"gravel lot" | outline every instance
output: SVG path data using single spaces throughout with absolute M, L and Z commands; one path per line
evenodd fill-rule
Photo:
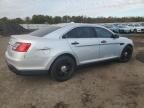
M 0 108 L 143 108 L 144 106 L 144 64 L 136 59 L 137 55 L 144 50 L 144 37 L 132 37 L 135 41 L 136 46 L 135 47 L 135 51 L 133 57 L 130 62 L 126 63 L 118 63 L 115 61 L 99 63 L 96 63 L 79 67 L 74 77 L 70 80 L 61 83 L 54 81 L 47 76 L 18 76 L 13 73 L 9 71 L 5 63 L 4 56 L 4 52 L 6 48 L 8 41 L 9 37 L 0 37 Z M 139 58 L 142 59 L 142 57 Z

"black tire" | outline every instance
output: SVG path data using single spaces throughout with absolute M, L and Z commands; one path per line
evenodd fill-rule
M 68 56 L 61 56 L 57 58 L 52 65 L 51 70 L 50 68 L 50 73 L 52 78 L 58 81 L 65 81 L 71 78 L 73 75 L 76 65 L 75 61 L 72 57 Z
M 134 29 L 134 33 L 137 33 L 137 29 Z
M 131 59 L 133 51 L 133 48 L 130 46 L 126 46 L 123 50 L 119 59 L 119 62 L 123 62 L 123 63 L 127 62 Z

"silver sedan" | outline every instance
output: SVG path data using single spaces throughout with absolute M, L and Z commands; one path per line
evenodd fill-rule
M 104 27 L 98 25 L 90 24 L 72 24 L 65 26 L 61 27 L 51 26 L 51 27 L 38 30 L 26 35 L 15 35 L 11 36 L 7 50 L 5 53 L 6 59 L 8 66 L 11 70 L 17 74 L 23 75 L 38 74 L 50 73 L 51 76 L 56 80 L 60 81 L 64 81 L 70 79 L 72 76 L 76 67 L 77 66 L 89 63 L 107 60 L 112 59 L 116 59 L 121 62 L 125 62 L 129 61 L 132 55 L 133 49 L 133 43 L 130 39 L 123 37 L 121 37 L 108 29 Z

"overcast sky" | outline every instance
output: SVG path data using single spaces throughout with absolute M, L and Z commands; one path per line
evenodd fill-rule
M 14 18 L 19 17 L 23 18 L 27 16 L 31 16 L 30 17 L 35 14 L 39 14 L 55 16 L 61 16 L 68 15 L 72 16 L 73 15 L 77 16 L 80 15 L 94 17 L 102 16 L 106 17 L 111 16 L 121 17 L 126 16 L 144 16 L 144 0 L 0 0 L 0 19 L 1 17 L 5 17 Z

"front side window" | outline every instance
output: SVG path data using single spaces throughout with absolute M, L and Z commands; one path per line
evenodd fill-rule
M 113 34 L 109 31 L 103 28 L 97 27 L 95 28 L 96 32 L 98 38 L 112 38 L 112 36 Z
M 73 29 L 64 36 L 66 38 L 96 38 L 96 34 L 94 28 L 90 27 L 78 27 Z

